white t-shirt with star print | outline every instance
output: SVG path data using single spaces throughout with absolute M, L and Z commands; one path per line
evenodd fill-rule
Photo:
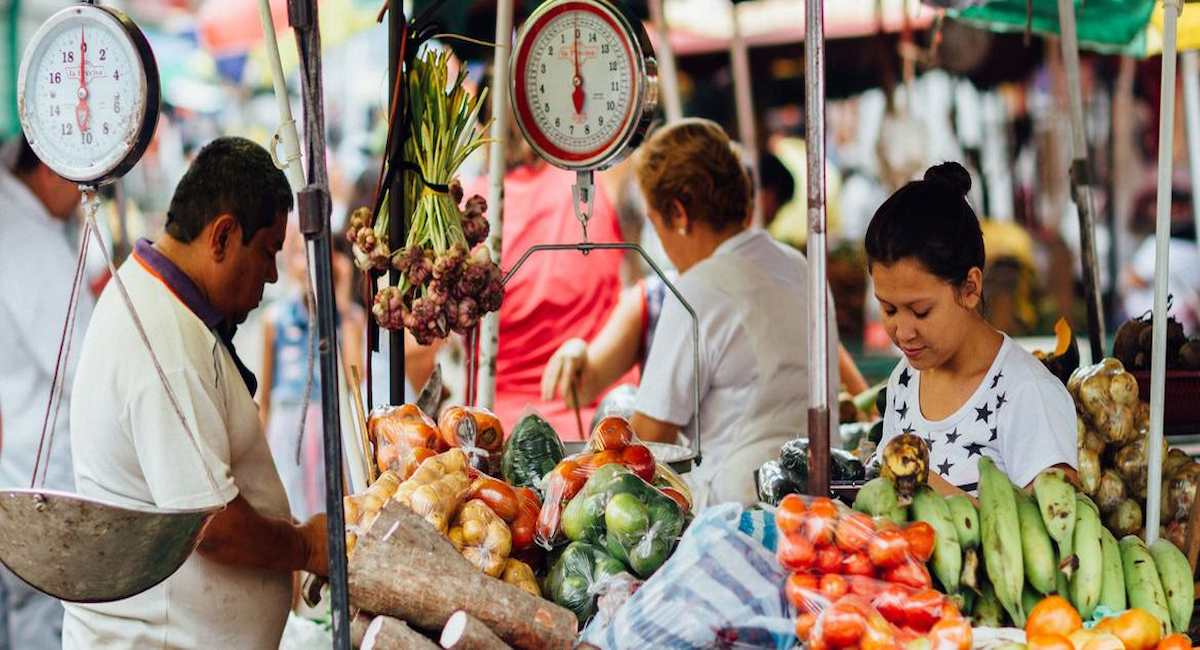
M 887 404 L 880 451 L 892 437 L 907 431 L 925 438 L 930 444 L 930 470 L 965 491 L 975 492 L 979 480 L 978 459 L 987 455 L 1018 486 L 1026 486 L 1044 469 L 1057 464 L 1077 465 L 1076 415 L 1073 401 L 1062 382 L 1049 372 L 1043 364 L 1006 335 L 998 353 L 984 379 L 972 395 L 956 412 L 941 421 L 927 421 L 920 410 L 919 397 L 921 373 L 912 368 L 904 358 L 892 372 L 887 387 Z

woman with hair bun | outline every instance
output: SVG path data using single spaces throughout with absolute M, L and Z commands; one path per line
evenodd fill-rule
M 888 381 L 882 448 L 892 436 L 914 432 L 930 445 L 930 484 L 941 493 L 974 492 L 979 479 L 978 461 L 986 455 L 1019 486 L 1028 486 L 1043 469 L 1058 465 L 1072 472 L 1077 462 L 1075 412 L 1073 401 L 1060 381 L 1020 345 L 990 325 L 981 314 L 985 250 L 979 220 L 966 199 L 972 178 L 959 163 L 947 162 L 929 168 L 922 179 L 901 187 L 877 209 L 864 238 L 869 270 L 888 336 L 904 355 Z

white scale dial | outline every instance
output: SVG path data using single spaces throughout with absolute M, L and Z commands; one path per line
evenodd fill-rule
M 594 14 L 581 11 L 570 11 L 560 15 L 547 25 L 533 44 L 533 54 L 524 79 L 538 127 L 560 148 L 572 154 L 588 153 L 611 141 L 627 120 L 633 100 L 631 85 L 633 65 L 622 41 L 610 25 Z
M 539 155 L 561 167 L 578 171 L 602 168 L 614 162 L 639 141 L 657 104 L 653 57 L 647 55 L 649 43 L 636 21 L 631 21 L 605 0 L 550 0 L 530 16 L 517 43 L 513 63 L 513 96 L 516 121 Z
M 156 73 L 148 80 L 145 58 L 128 30 L 132 28 L 107 10 L 89 5 L 77 5 L 61 11 L 45 23 L 32 40 L 23 62 L 19 81 L 21 122 L 33 150 L 52 168 L 67 179 L 83 182 L 99 182 L 122 166 L 128 167 L 130 156 L 140 156 L 139 140 L 157 118 L 157 87 L 148 93 L 148 81 L 158 84 Z

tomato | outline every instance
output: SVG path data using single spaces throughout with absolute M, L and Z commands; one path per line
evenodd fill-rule
M 902 624 L 905 620 L 905 605 L 911 591 L 900 585 L 889 584 L 882 588 L 872 602 L 873 606 L 889 621 L 896 624 Z
M 788 600 L 799 613 L 816 613 L 820 611 L 822 605 L 820 601 L 819 580 L 815 575 L 804 573 L 792 573 L 788 578 L 785 584 L 785 594 Z
M 656 470 L 655 460 L 648 447 L 638 444 L 631 444 L 620 451 L 620 462 L 631 470 L 638 476 L 648 482 L 653 482 Z
M 875 568 L 866 554 L 861 552 L 847 554 L 843 559 L 842 566 L 842 573 L 849 575 L 864 576 L 873 576 Z
M 971 650 L 973 642 L 973 636 L 970 623 L 961 617 L 943 619 L 934 624 L 928 635 L 931 645 L 930 650 Z M 1072 650 L 1068 647 L 1061 650 Z
M 805 521 L 807 508 L 804 501 L 799 495 L 789 494 L 780 501 L 775 514 L 776 525 L 780 532 L 786 535 L 796 535 L 800 534 Z
M 921 562 L 927 562 L 933 553 L 935 542 L 935 531 L 929 523 L 922 521 L 916 521 L 903 528 L 903 536 L 908 543 L 910 552 Z
M 813 500 L 808 509 L 809 515 L 804 528 L 807 539 L 816 546 L 825 546 L 833 544 L 834 532 L 838 516 L 837 508 L 830 499 L 822 497 Z
M 802 536 L 781 536 L 777 550 L 777 557 L 780 563 L 784 568 L 795 571 L 811 568 L 816 558 L 816 551 L 810 542 Z
M 590 474 L 589 470 L 572 460 L 563 460 L 551 471 L 547 491 L 547 501 L 555 501 L 555 489 L 556 483 L 558 488 L 557 501 L 566 501 L 574 497 L 583 486 Z
M 691 512 L 691 505 L 684 494 L 674 488 L 668 487 L 658 488 L 662 493 L 672 499 L 680 508 L 683 513 Z
M 851 553 L 865 550 L 869 541 L 875 534 L 875 524 L 873 519 L 864 513 L 852 512 L 844 516 L 839 520 L 835 532 L 836 543 L 840 549 L 847 553 Z
M 1053 595 L 1040 600 L 1028 615 L 1025 627 L 1027 636 L 1053 634 L 1068 636 L 1082 627 L 1081 617 L 1072 605 L 1063 596 Z
M 578 459 L 578 463 L 581 468 L 588 468 L 593 470 L 603 466 L 621 462 L 621 450 L 615 450 L 607 449 L 605 450 L 583 455 Z
M 899 650 L 901 646 L 897 638 L 898 630 L 877 615 L 873 618 L 869 617 L 860 645 L 861 650 Z
M 1134 608 L 1126 611 L 1118 616 L 1106 618 L 1101 621 L 1093 629 L 1098 632 L 1108 632 L 1118 637 L 1128 650 L 1153 650 L 1159 643 L 1161 636 L 1161 621 L 1145 610 Z
M 913 629 L 922 632 L 927 631 L 942 618 L 944 598 L 942 594 L 931 589 L 925 589 L 909 596 L 905 599 L 903 604 L 904 624 Z
M 1076 646 L 1077 650 L 1125 650 L 1125 647 L 1120 639 L 1111 633 L 1100 632 L 1095 635 L 1080 649 Z
M 861 597 L 869 601 L 873 601 L 887 585 L 883 582 L 877 580 L 871 577 L 856 575 L 843 575 L 848 585 L 850 594 Z
M 900 531 L 878 531 L 870 540 L 867 545 L 868 555 L 872 563 L 883 569 L 889 569 L 899 566 L 909 558 L 908 544 Z
M 593 431 L 590 441 L 590 445 L 593 449 L 602 450 L 621 450 L 633 441 L 634 435 L 631 425 L 626 419 L 615 416 L 608 416 L 599 421 Z
M 821 577 L 820 582 L 820 589 L 821 593 L 832 601 L 835 601 L 849 593 L 849 585 L 845 577 L 838 574 L 828 574 Z
M 466 499 L 480 499 L 498 516 L 507 523 L 512 523 L 518 514 L 518 502 L 517 495 L 512 487 L 500 480 L 481 474 L 471 485 Z
M 816 615 L 812 613 L 806 612 L 797 616 L 795 623 L 795 633 L 798 639 L 802 642 L 808 642 L 812 630 L 816 622 Z
M 910 557 L 900 565 L 884 571 L 882 577 L 886 581 L 920 589 L 932 587 L 932 579 L 925 565 Z
M 518 515 L 510 525 L 510 529 L 512 542 L 512 550 L 519 551 L 533 545 L 535 529 L 536 529 L 537 518 L 536 514 L 532 514 L 522 511 Z
M 821 638 L 832 648 L 848 648 L 852 645 L 857 644 L 866 631 L 866 617 L 850 608 L 841 607 L 837 603 L 821 615 Z
M 1157 646 L 1155 650 L 1191 650 L 1191 640 L 1184 634 L 1178 633 L 1164 636 Z
M 832 648 L 845 648 L 857 644 L 865 632 L 866 628 L 866 617 L 860 613 L 839 603 L 825 611 L 821 617 L 820 626 L 822 640 Z
M 836 546 L 828 546 L 822 548 L 817 551 L 814 567 L 819 573 L 828 574 L 839 573 L 841 572 L 843 556 Z

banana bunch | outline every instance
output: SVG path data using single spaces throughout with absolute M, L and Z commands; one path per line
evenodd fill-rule
M 936 532 L 934 551 L 927 564 L 942 590 L 980 625 L 999 626 L 1008 623 L 1022 628 L 1031 606 L 1049 594 L 1062 594 L 1087 620 L 1099 605 L 1118 612 L 1136 606 L 1157 616 L 1165 631 L 1187 631 L 1194 603 L 1194 585 L 1186 556 L 1171 542 L 1163 538 L 1148 546 L 1134 535 L 1119 540 L 1102 524 L 1100 507 L 1086 494 L 1078 493 L 1061 470 L 1050 468 L 1036 478 L 1031 495 L 1015 485 L 987 458 L 980 460 L 979 507 L 963 494 L 943 498 L 926 485 L 916 488 L 910 506 L 901 506 L 895 487 L 883 476 L 872 480 L 859 493 L 853 509 L 897 522 L 926 521 Z

